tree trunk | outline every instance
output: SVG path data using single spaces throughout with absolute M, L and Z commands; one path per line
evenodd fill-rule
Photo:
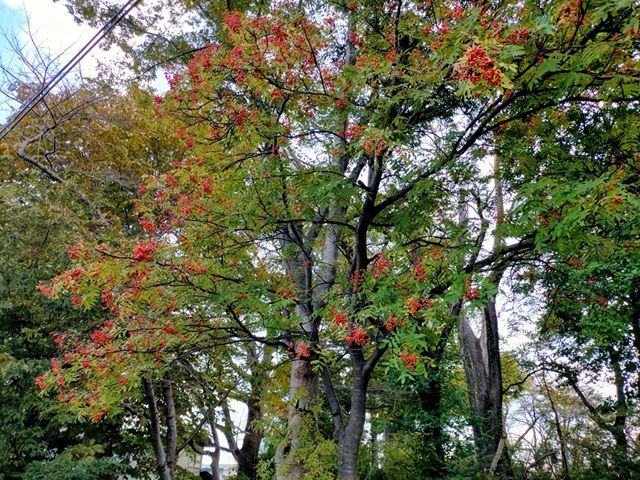
M 243 475 L 252 480 L 256 480 L 257 465 L 258 461 L 259 449 L 262 438 L 262 432 L 256 427 L 256 422 L 262 418 L 262 413 L 259 398 L 252 397 L 246 402 L 248 409 L 248 413 L 242 445 L 238 452 L 236 459 L 238 463 L 238 473 Z M 254 394 L 259 394 L 259 392 L 251 392 Z
M 317 278 L 314 286 L 313 256 L 309 246 L 319 233 L 319 229 L 315 226 L 305 235 L 298 225 L 290 225 L 282 232 L 281 243 L 283 247 L 296 245 L 298 252 L 285 260 L 286 271 L 296 288 L 299 298 L 297 302 L 295 314 L 306 337 L 313 355 L 317 345 L 320 320 L 313 317 L 313 313 L 324 306 L 326 295 L 335 281 L 337 256 L 339 252 L 338 245 L 341 229 L 334 225 L 329 225 L 326 230 L 321 256 L 321 263 L 315 271 Z M 318 393 L 318 375 L 313 370 L 311 363 L 312 358 L 302 355 L 298 355 L 291 363 L 288 422 L 288 440 L 277 447 L 275 458 L 277 480 L 300 480 L 304 474 L 303 459 L 300 452 L 304 440 L 315 428 L 315 418 L 310 410 Z M 345 208 L 337 205 L 330 209 L 329 217 L 333 219 L 344 214 Z M 341 167 L 344 174 L 346 164 Z M 292 348 L 296 354 L 297 347 Z
M 368 382 L 368 375 L 364 374 L 362 366 L 355 366 L 353 370 L 353 375 L 351 391 L 351 406 L 349 414 L 349 420 L 344 429 L 340 437 L 339 448 L 339 461 L 338 480 L 355 480 L 358 466 L 358 453 L 365 423 L 366 409 L 366 394 Z
M 462 301 L 457 301 L 451 304 L 449 319 L 442 330 L 435 348 L 429 348 L 420 354 L 425 358 L 433 359 L 433 366 L 428 366 L 426 379 L 417 383 L 417 390 L 420 400 L 422 412 L 426 419 L 427 423 L 424 429 L 422 444 L 423 455 L 426 454 L 426 458 L 421 467 L 422 477 L 441 478 L 446 475 L 445 462 L 445 448 L 446 436 L 443 426 L 442 396 L 443 374 L 442 366 L 446 356 L 447 346 L 451 333 L 458 323 L 462 306 Z
M 166 463 L 172 479 L 176 479 L 177 457 L 178 453 L 177 440 L 177 423 L 176 410 L 173 392 L 171 376 L 167 373 L 164 377 L 162 383 L 162 389 L 165 406 L 167 427 L 166 440 L 167 447 L 166 450 Z
M 211 439 L 213 447 L 213 451 L 208 453 L 211 458 L 212 480 L 221 480 L 219 471 L 220 465 L 220 460 L 221 452 L 220 443 L 215 415 L 215 411 L 211 413 L 210 430 L 211 428 Z
M 631 309 L 630 316 L 631 314 L 630 322 L 632 327 L 633 339 L 633 344 L 636 350 L 636 355 L 640 358 L 640 292 L 635 290 L 631 291 L 630 299 Z
M 494 301 L 487 303 L 483 311 L 483 326 L 480 338 L 475 335 L 466 319 L 462 318 L 460 328 L 460 338 L 465 372 L 471 409 L 474 419 L 473 423 L 474 439 L 481 463 L 485 469 L 489 470 L 498 449 L 503 448 L 497 464 L 497 473 L 510 475 L 510 464 L 506 449 L 500 444 L 503 437 L 502 398 L 502 378 L 500 360 L 497 315 Z
M 612 368 L 614 372 L 614 376 L 616 389 L 616 414 L 612 431 L 616 444 L 617 449 L 623 459 L 627 456 L 629 446 L 625 430 L 628 406 L 626 398 L 625 386 L 625 382 L 620 363 L 620 355 L 614 348 L 611 353 L 611 358 Z
M 569 480 L 570 478 L 568 458 L 565 438 L 561 426 L 559 413 L 558 412 L 550 390 L 547 383 L 545 371 L 543 371 L 542 378 L 554 418 L 554 422 L 560 448 L 561 457 L 563 474 L 562 479 L 565 480 Z
M 422 445 L 423 453 L 427 455 L 421 469 L 422 478 L 440 478 L 444 476 L 445 472 L 445 450 L 444 446 L 445 436 L 442 423 L 442 387 L 439 369 L 437 365 L 430 369 L 426 380 L 421 382 L 417 388 L 423 414 L 425 414 L 427 423 L 424 428 Z
M 318 378 L 308 358 L 294 359 L 291 363 L 288 422 L 288 437 L 287 441 L 278 446 L 275 459 L 277 480 L 297 480 L 302 478 L 304 474 L 304 468 L 300 454 L 303 443 L 314 420 L 311 410 L 314 398 L 317 394 L 318 388 Z
M 372 415 L 370 416 L 371 422 L 371 442 L 370 446 L 371 450 L 371 465 L 372 471 L 378 470 L 379 466 L 379 453 L 377 425 L 375 419 Z
M 171 476 L 171 471 L 167 463 L 167 458 L 160 429 L 160 418 L 158 408 L 157 399 L 155 393 L 153 384 L 150 378 L 145 376 L 142 381 L 144 395 L 147 402 L 149 421 L 149 430 L 156 459 L 156 468 L 161 480 L 175 480 L 175 475 Z

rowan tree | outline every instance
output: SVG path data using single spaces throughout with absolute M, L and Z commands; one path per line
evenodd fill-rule
M 3 392 L 1 477 L 6 478 L 71 478 L 76 475 L 112 476 L 129 470 L 128 460 L 135 455 L 143 472 L 148 450 L 143 434 L 131 419 L 139 415 L 134 409 L 100 424 L 91 423 L 62 408 L 54 395 L 42 396 L 34 379 L 52 367 L 51 358 L 57 355 L 56 334 L 68 330 L 71 324 L 76 333 L 91 333 L 106 317 L 102 309 L 79 311 L 67 303 L 45 298 L 36 289 L 39 281 L 69 267 L 72 261 L 65 252 L 64 244 L 75 245 L 81 238 L 93 242 L 97 236 L 127 237 L 139 228 L 135 217 L 131 217 L 132 196 L 141 174 L 162 167 L 166 153 L 179 146 L 171 142 L 172 135 L 158 132 L 152 110 L 153 96 L 136 87 L 123 94 L 84 83 L 75 78 L 51 92 L 0 144 L 0 181 L 2 185 L 0 224 L 2 247 L 0 267 L 0 310 Z M 1 75 L 12 80 L 5 83 L 4 93 L 22 102 L 48 80 L 48 73 L 56 68 L 44 51 L 36 51 L 31 59 L 24 49 L 17 54 L 24 64 L 0 67 Z

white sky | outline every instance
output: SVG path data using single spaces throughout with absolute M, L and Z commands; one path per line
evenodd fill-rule
M 17 24 L 5 25 L 6 34 L 15 34 L 24 45 L 32 47 L 27 31 L 27 18 L 37 46 L 49 51 L 53 56 L 66 52 L 61 59 L 66 60 L 78 51 L 93 35 L 98 30 L 85 25 L 75 23 L 72 17 L 67 10 L 63 2 L 59 1 L 54 3 L 53 0 L 0 0 L 0 15 L 8 11 L 20 16 L 22 22 Z M 94 72 L 98 59 L 115 58 L 116 51 L 107 52 L 96 48 L 81 63 L 81 69 Z M 0 52 L 3 58 L 8 54 L 6 47 L 6 41 L 2 39 Z
M 55 3 L 51 0 L 0 0 L 0 25 L 2 29 L 0 37 L 0 62 L 3 66 L 17 69 L 20 65 L 11 46 L 14 37 L 30 58 L 36 48 L 51 57 L 61 56 L 57 66 L 62 65 L 76 53 L 92 37 L 96 30 L 85 25 L 77 25 L 61 1 Z M 95 73 L 98 59 L 113 57 L 115 52 L 105 52 L 95 48 L 76 68 L 73 73 L 82 73 L 89 76 Z M 7 96 L 0 94 L 0 122 L 18 105 L 10 102 Z M 29 30 L 34 38 L 30 39 Z
M 27 52 L 33 52 L 37 48 L 53 57 L 61 56 L 58 62 L 59 68 L 81 49 L 99 29 L 75 22 L 65 6 L 65 0 L 0 0 L 0 65 L 17 66 L 16 57 L 10 46 L 9 38 L 15 37 Z M 86 77 L 96 76 L 98 64 L 103 63 L 109 64 L 123 58 L 122 53 L 115 47 L 107 51 L 97 46 L 75 68 L 70 76 L 81 73 Z M 10 112 L 10 106 L 7 102 L 7 97 L 0 93 L 0 123 Z M 155 89 L 161 91 L 167 89 L 164 79 L 153 84 Z M 123 6 L 126 0 L 120 0 L 119 4 Z M 147 8 L 154 8 L 151 1 Z

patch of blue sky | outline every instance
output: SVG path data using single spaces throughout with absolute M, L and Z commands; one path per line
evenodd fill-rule
M 27 16 L 25 7 L 16 2 L 7 3 L 6 0 L 0 0 L 0 64 L 6 67 L 10 67 L 16 62 L 16 56 L 13 48 L 11 39 L 19 35 L 27 25 Z M 3 93 L 7 85 L 0 85 L 0 122 L 1 124 L 15 107 Z

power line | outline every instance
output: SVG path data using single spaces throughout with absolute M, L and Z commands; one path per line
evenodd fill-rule
M 30 99 L 22 106 L 18 112 L 4 128 L 0 132 L 0 141 L 14 129 L 27 114 L 76 66 L 90 51 L 98 45 L 100 41 L 114 29 L 142 0 L 128 0 L 123 6 L 78 52 Z

